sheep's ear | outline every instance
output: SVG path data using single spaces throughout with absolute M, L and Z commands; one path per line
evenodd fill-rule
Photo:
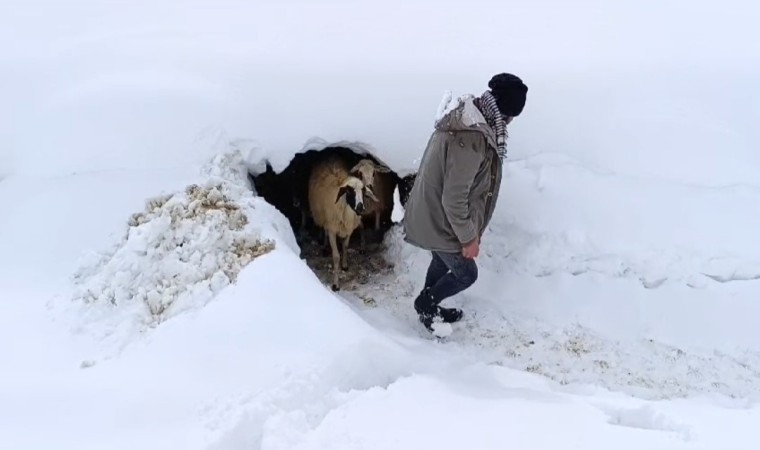
M 350 169 L 350 173 L 355 174 L 353 173 L 358 173 L 360 166 L 362 166 L 363 162 L 361 161 L 358 163 Z
M 365 191 L 368 197 L 374 201 L 377 202 L 379 202 L 378 198 L 375 195 L 373 191 L 370 187 L 365 187 Z
M 383 173 L 387 173 L 391 172 L 391 169 L 380 165 L 375 165 L 375 171 L 378 172 Z
M 336 197 L 335 203 L 337 203 L 339 201 L 340 197 L 346 194 L 349 188 L 348 186 L 342 186 L 339 190 Z

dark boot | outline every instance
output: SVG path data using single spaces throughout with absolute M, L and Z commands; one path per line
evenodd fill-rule
M 429 294 L 429 288 L 425 288 L 419 293 L 414 302 L 415 311 L 419 314 L 434 312 L 437 306 Z
M 433 332 L 432 325 L 436 321 L 447 323 L 452 323 L 461 320 L 463 316 L 462 310 L 455 308 L 448 308 L 440 307 L 431 296 L 429 288 L 425 288 L 418 296 L 415 300 L 414 305 L 416 312 L 418 313 L 420 322 L 425 326 L 428 331 Z
M 458 308 L 448 308 L 436 305 L 438 314 L 441 318 L 443 322 L 449 323 L 453 323 L 458 321 L 463 318 L 463 311 Z M 426 305 L 428 304 L 435 305 L 436 302 L 430 298 L 430 287 L 426 287 L 423 289 L 423 293 L 427 294 L 428 298 L 424 300 L 420 300 L 421 304 Z M 418 309 L 418 315 L 420 312 Z M 421 292 L 420 296 L 422 296 Z M 418 299 L 420 299 L 419 295 Z
M 447 308 L 438 306 L 438 308 L 440 317 L 442 318 L 443 322 L 448 323 L 453 323 L 458 321 L 463 318 L 463 311 L 458 308 Z
M 423 324 L 428 331 L 432 333 L 434 331 L 432 325 L 439 316 L 438 308 L 429 294 L 429 290 L 423 290 L 417 297 L 414 303 L 414 307 L 419 317 L 419 321 Z

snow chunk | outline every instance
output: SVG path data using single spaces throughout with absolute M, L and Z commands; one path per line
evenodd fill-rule
M 185 191 L 148 199 L 145 210 L 131 216 L 127 233 L 113 249 L 98 259 L 80 268 L 74 276 L 75 291 L 74 298 L 87 304 L 105 302 L 118 306 L 140 302 L 149 314 L 149 322 L 159 322 L 193 305 L 202 305 L 208 302 L 221 290 L 235 281 L 239 272 L 254 259 L 273 250 L 274 242 L 263 239 L 251 226 L 249 218 L 254 214 L 254 199 L 245 177 L 245 164 L 239 152 L 216 156 L 203 170 L 206 176 L 205 182 L 188 186 Z
M 439 338 L 443 338 L 448 337 L 452 334 L 453 330 L 452 325 L 448 323 L 440 322 L 434 322 L 431 326 L 433 329 L 433 335 Z
M 452 93 L 450 90 L 446 90 L 443 97 L 436 112 L 435 123 L 437 123 L 457 105 L 454 103 L 454 107 L 450 107 L 452 99 Z
M 452 101 L 452 92 L 447 90 L 444 95 L 436 113 L 435 120 L 436 125 L 445 117 L 458 107 L 464 105 L 462 113 L 462 120 L 465 125 L 473 125 L 485 123 L 485 119 L 473 102 L 475 96 L 471 94 L 464 94 L 458 97 L 456 101 Z

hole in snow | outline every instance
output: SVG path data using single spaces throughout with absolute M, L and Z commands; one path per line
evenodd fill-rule
M 280 211 L 289 221 L 301 250 L 301 256 L 322 281 L 329 284 L 331 279 L 332 253 L 323 229 L 315 224 L 309 207 L 308 190 L 309 177 L 314 166 L 328 158 L 338 157 L 352 167 L 363 159 L 368 159 L 380 166 L 389 166 L 368 151 L 358 151 L 342 146 L 329 146 L 318 150 L 314 149 L 296 154 L 282 172 L 276 172 L 268 161 L 264 161 L 264 171 L 260 173 L 249 173 L 255 192 Z M 349 240 L 348 269 L 341 273 L 341 289 L 351 290 L 357 284 L 367 284 L 373 276 L 386 273 L 393 267 L 384 259 L 384 237 L 393 226 L 397 226 L 398 214 L 394 214 L 396 198 L 405 204 L 414 179 L 412 174 L 401 179 L 392 169 L 387 173 L 374 172 L 374 193 L 384 206 L 376 217 L 374 213 L 366 213 L 362 218 L 363 228 L 356 229 Z M 365 243 L 362 249 L 362 233 Z

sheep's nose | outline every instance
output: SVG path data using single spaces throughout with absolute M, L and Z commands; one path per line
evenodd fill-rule
M 356 212 L 360 214 L 364 211 L 364 209 L 363 202 L 362 204 L 361 202 L 356 205 Z

